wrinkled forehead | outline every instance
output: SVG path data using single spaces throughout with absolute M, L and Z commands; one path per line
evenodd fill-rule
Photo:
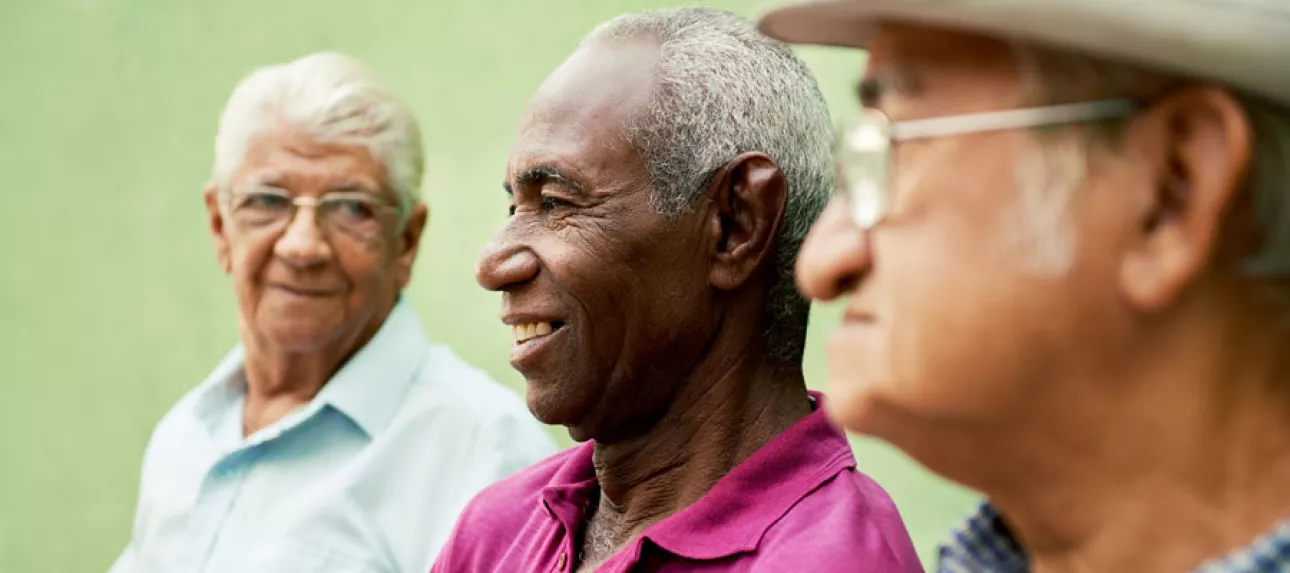
M 630 121 L 646 108 L 654 89 L 654 65 L 657 59 L 657 45 L 651 41 L 594 42 L 581 47 L 547 78 L 530 101 L 521 119 L 510 157 L 510 168 L 512 172 L 536 161 L 550 161 L 551 157 L 575 158 L 620 153 L 627 147 L 626 131 Z
M 884 24 L 879 27 L 870 45 L 863 76 L 857 87 L 857 94 L 863 105 L 882 109 L 895 118 L 915 112 L 920 116 L 1002 109 L 1015 106 L 1021 98 L 1022 81 L 1013 44 L 1001 39 L 943 29 L 899 24 Z
M 366 146 L 353 143 L 324 141 L 297 130 L 284 128 L 264 131 L 249 137 L 244 159 L 231 181 L 235 187 L 263 186 L 287 188 L 297 192 L 314 192 L 317 186 L 365 191 L 377 194 L 390 194 L 385 188 L 385 170 Z

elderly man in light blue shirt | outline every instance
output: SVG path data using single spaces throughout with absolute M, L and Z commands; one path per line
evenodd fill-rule
M 554 452 L 552 442 L 518 397 L 425 336 L 415 310 L 399 295 L 409 280 L 428 211 L 418 198 L 423 163 L 419 130 L 411 114 L 356 61 L 327 52 L 254 72 L 236 87 L 220 120 L 213 177 L 204 194 L 219 265 L 232 277 L 238 305 L 241 342 L 203 383 L 179 401 L 158 425 L 145 453 L 137 514 L 131 540 L 110 573 L 158 573 L 425 572 L 430 567 L 464 504 L 485 486 Z

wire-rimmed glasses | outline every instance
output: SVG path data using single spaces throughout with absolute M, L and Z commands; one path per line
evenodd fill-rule
M 873 228 L 886 216 L 891 202 L 892 182 L 892 149 L 896 142 L 983 132 L 1059 125 L 1128 117 L 1138 107 L 1133 100 L 1115 99 L 1059 105 L 937 117 L 927 119 L 893 122 L 881 110 L 863 108 L 859 115 L 840 131 L 835 151 L 839 190 L 848 198 L 854 223 L 863 229 Z
M 233 192 L 230 199 L 230 216 L 239 225 L 258 230 L 279 230 L 287 225 L 294 217 L 299 206 L 314 208 L 317 219 L 325 229 L 362 239 L 371 239 L 380 233 L 383 222 L 393 215 L 397 214 L 398 208 L 383 202 L 378 198 L 369 193 L 353 191 L 339 191 L 327 193 L 319 197 L 293 196 L 285 190 L 263 188 L 246 191 Z

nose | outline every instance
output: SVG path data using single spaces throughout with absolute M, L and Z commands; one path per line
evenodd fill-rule
M 797 281 L 802 293 L 809 299 L 825 301 L 832 300 L 849 292 L 856 287 L 871 267 L 872 259 L 869 231 L 861 229 L 853 223 L 849 211 L 842 200 L 833 200 L 811 229 L 799 255 L 796 268 Z
M 476 273 L 476 280 L 484 288 L 491 291 L 505 291 L 532 280 L 538 275 L 539 263 L 535 254 L 525 246 L 511 237 L 508 231 L 505 227 L 502 231 L 485 245 L 478 258 Z
M 332 257 L 332 248 L 320 227 L 312 207 L 301 206 L 294 213 L 283 232 L 274 245 L 274 252 L 280 258 L 297 267 L 308 267 L 324 263 Z

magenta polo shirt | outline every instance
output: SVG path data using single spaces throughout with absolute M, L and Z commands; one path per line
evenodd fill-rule
M 765 572 L 858 573 L 921 572 L 920 562 L 893 501 L 877 483 L 855 469 L 856 463 L 845 435 L 833 427 L 819 408 L 798 422 L 720 479 L 710 492 L 691 506 L 655 524 L 598 568 L 597 572 Z M 432 571 L 436 573 L 524 573 L 573 571 L 589 501 L 600 495 L 592 464 L 592 441 L 560 453 L 484 490 L 467 506 Z M 811 393 L 819 405 L 820 395 Z

